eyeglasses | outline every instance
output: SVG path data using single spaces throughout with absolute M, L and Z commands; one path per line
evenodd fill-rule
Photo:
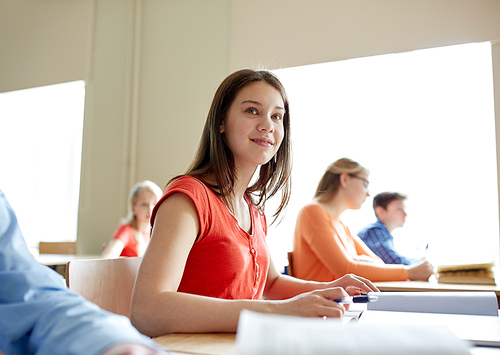
M 353 174 L 348 174 L 349 176 L 360 180 L 364 182 L 365 184 L 365 186 L 364 187 L 366 192 L 368 192 L 369 182 L 367 179 L 357 175 Z

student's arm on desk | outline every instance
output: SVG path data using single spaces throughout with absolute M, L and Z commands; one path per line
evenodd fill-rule
M 429 278 L 434 272 L 434 267 L 427 261 L 423 260 L 421 261 L 405 267 L 408 277 L 411 280 L 416 280 L 427 281 Z
M 191 200 L 184 194 L 174 193 L 165 200 L 158 209 L 150 242 L 141 264 L 133 292 L 131 307 L 131 321 L 141 332 L 150 336 L 157 336 L 175 332 L 235 332 L 241 309 L 247 309 L 259 312 L 297 315 L 313 317 L 317 316 L 340 317 L 344 310 L 343 306 L 329 300 L 348 295 L 342 288 L 331 288 L 304 294 L 291 299 L 278 301 L 225 300 L 177 292 L 189 253 L 199 231 L 199 221 L 197 212 Z M 274 296 L 280 296 L 276 289 L 282 280 L 272 264 L 266 289 Z M 282 287 L 289 289 L 282 295 L 293 296 L 306 289 L 305 283 L 286 279 Z M 342 281 L 349 286 L 361 287 L 360 280 L 342 280 L 338 286 L 343 286 Z M 295 284 L 301 286 L 291 293 L 290 284 Z

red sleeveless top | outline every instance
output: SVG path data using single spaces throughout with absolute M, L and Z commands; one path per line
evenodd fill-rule
M 188 176 L 183 176 L 171 184 L 153 210 L 151 220 L 153 225 L 158 207 L 168 196 L 175 192 L 180 192 L 188 196 L 193 202 L 197 211 L 200 224 L 199 234 L 189 254 L 178 291 L 193 294 L 226 299 L 261 299 L 266 282 L 269 262 L 265 239 L 267 232 L 266 216 L 250 202 L 249 196 L 245 196 L 250 212 L 252 225 L 251 234 L 243 230 L 220 198 L 198 179 Z

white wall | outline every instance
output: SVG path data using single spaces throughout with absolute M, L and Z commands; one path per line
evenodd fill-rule
M 153 179 L 163 188 L 165 183 L 172 177 L 184 171 L 194 155 L 211 101 L 217 87 L 229 72 L 229 0 L 210 0 L 168 1 L 143 1 L 139 91 L 136 174 L 135 180 Z
M 92 16 L 92 2 L 88 0 L 75 0 L 67 1 L 63 0 L 43 1 L 21 0 L 0 0 L 0 92 L 4 92 L 59 83 L 85 79 L 88 67 L 88 62 L 90 38 L 90 24 Z
M 126 212 L 126 199 L 129 189 L 135 182 L 147 179 L 154 181 L 162 188 L 172 176 L 183 173 L 193 156 L 213 94 L 219 83 L 228 74 L 229 4 L 227 0 L 208 1 L 202 0 L 178 1 L 99 1 L 95 5 L 92 54 L 87 89 L 78 234 L 79 250 L 86 254 L 100 252 L 101 245 L 110 238 L 120 219 Z
M 261 64 L 271 69 L 325 62 L 448 45 L 500 39 L 500 2 L 495 0 L 384 0 L 380 1 L 366 0 L 317 0 L 299 1 L 277 0 L 233 0 L 231 14 L 232 26 L 230 66 L 231 70 L 244 66 Z

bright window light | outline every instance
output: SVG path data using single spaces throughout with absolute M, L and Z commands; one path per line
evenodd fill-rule
M 298 211 L 311 200 L 318 182 L 328 165 L 339 158 L 348 157 L 358 162 L 370 170 L 370 192 L 372 196 L 384 191 L 397 191 L 407 195 L 407 217 L 405 226 L 394 231 L 396 246 L 408 256 L 420 256 L 428 243 L 427 258 L 435 265 L 471 262 L 498 262 L 499 238 L 499 222 L 491 43 L 478 43 L 431 49 L 276 70 L 289 95 L 292 124 L 293 170 L 292 196 L 286 216 L 278 226 L 270 229 L 268 240 L 271 253 L 277 265 L 286 265 L 286 251 L 292 250 L 295 221 Z M 359 211 L 345 211 L 341 218 L 355 235 L 366 224 L 376 221 L 370 196 Z M 270 203 L 267 212 L 273 211 Z
M 85 89 L 83 81 L 73 82 L 5 93 L 0 94 L 0 159 L 2 172 L 0 176 L 0 186 L 16 213 L 23 233 L 29 246 L 36 249 L 39 241 L 76 241 L 82 145 L 83 120 Z

